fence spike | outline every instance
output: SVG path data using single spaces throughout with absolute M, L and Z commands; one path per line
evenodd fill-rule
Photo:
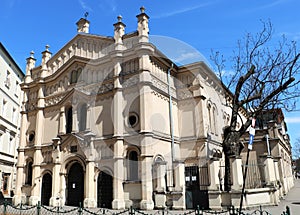
M 6 213 L 7 207 L 6 209 L 7 205 L 6 200 L 4 202 L 4 215 L 6 214 Z
M 82 205 L 80 201 L 79 203 L 78 214 L 81 215 L 82 213 Z
M 38 201 L 37 206 L 37 215 L 40 215 L 41 204 L 40 201 Z

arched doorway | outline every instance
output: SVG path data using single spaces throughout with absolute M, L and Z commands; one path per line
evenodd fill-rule
M 44 175 L 42 179 L 42 184 L 41 197 L 41 201 L 42 205 L 44 205 L 49 206 L 49 202 L 52 194 L 52 176 L 48 173 L 44 174 Z
M 73 164 L 69 170 L 67 180 L 67 205 L 72 206 L 79 206 L 80 203 L 83 204 L 84 194 L 84 176 L 83 167 L 77 162 Z
M 113 194 L 113 180 L 112 176 L 102 171 L 101 171 L 98 176 L 97 187 L 98 187 L 97 201 L 97 207 L 106 208 L 112 208 Z

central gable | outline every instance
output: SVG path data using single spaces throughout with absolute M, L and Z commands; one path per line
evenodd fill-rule
M 87 34 L 78 34 L 59 51 L 47 62 L 47 66 L 49 71 L 49 75 L 53 74 L 64 65 L 73 57 L 83 58 L 93 60 L 101 58 L 106 55 L 114 49 L 114 42 L 113 38 Z

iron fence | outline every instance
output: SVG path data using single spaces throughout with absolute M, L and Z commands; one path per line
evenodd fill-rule
M 264 187 L 265 183 L 264 164 L 260 163 L 256 163 L 258 162 L 255 160 L 249 160 L 248 167 L 248 171 L 246 180 L 246 184 L 245 188 L 247 189 L 251 189 L 260 188 Z M 243 162 L 243 171 L 244 173 L 245 167 L 246 165 L 244 161 Z
M 35 206 L 22 205 L 22 204 L 15 206 L 10 203 L 6 202 L 2 202 L 0 205 L 0 214 L 7 215 L 59 215 L 63 214 L 74 215 L 273 215 L 260 207 L 259 209 L 252 212 L 239 212 L 236 208 L 232 206 L 225 210 L 220 211 L 208 210 L 203 210 L 198 207 L 194 210 L 184 211 L 175 211 L 166 209 L 162 210 L 143 211 L 136 209 L 132 207 L 130 209 L 122 210 L 113 210 L 102 208 L 93 208 L 93 209 L 81 207 L 70 207 L 66 206 L 62 207 L 54 207 L 44 206 L 39 203 Z M 285 211 L 284 211 L 279 215 L 292 215 L 288 206 L 287 206 Z

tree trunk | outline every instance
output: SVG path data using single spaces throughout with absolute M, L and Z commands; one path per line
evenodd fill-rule
M 224 134 L 223 148 L 225 157 L 225 166 L 224 185 L 224 190 L 228 192 L 229 191 L 231 190 L 232 181 L 231 178 L 231 170 L 230 157 L 239 157 L 240 155 L 241 150 L 243 149 L 243 145 L 239 140 L 241 135 L 239 131 L 233 131 L 229 130 L 230 128 L 229 126 L 228 129 L 225 129 Z

